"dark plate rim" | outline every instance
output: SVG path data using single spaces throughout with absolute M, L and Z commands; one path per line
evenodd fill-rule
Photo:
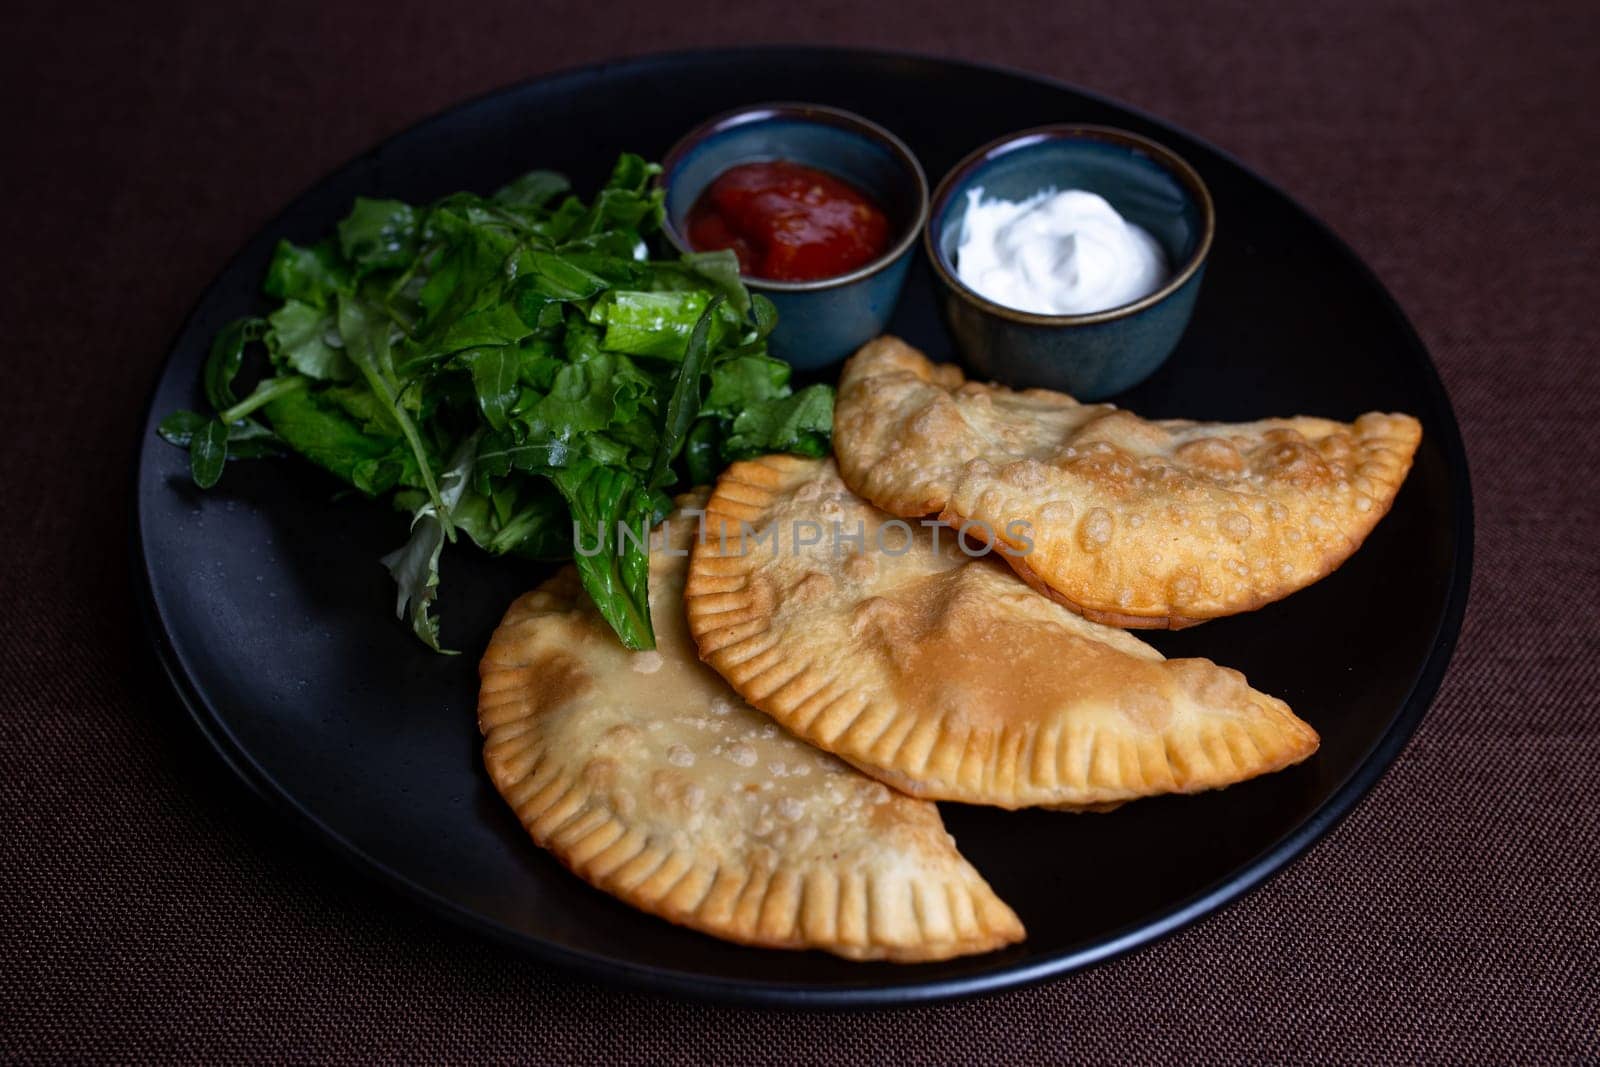
M 1294 860 L 1342 819 L 1374 786 L 1414 734 L 1440 686 L 1459 637 L 1471 583 L 1474 525 L 1470 473 L 1457 419 L 1432 357 L 1393 295 L 1370 266 L 1316 214 L 1227 151 L 1137 107 L 1054 78 L 1011 67 L 903 50 L 778 44 L 637 54 L 548 72 L 479 93 L 405 127 L 328 171 L 288 200 L 283 208 L 251 231 L 197 298 L 168 344 L 145 400 L 131 464 L 130 562 L 141 627 L 152 654 L 199 731 L 231 771 L 314 840 L 364 874 L 378 878 L 435 913 L 473 931 L 594 980 L 619 983 L 647 991 L 736 1004 L 812 1008 L 857 1008 L 905 1006 L 997 993 L 1104 962 L 1154 942 L 1242 897 Z M 172 353 L 214 288 L 262 233 L 281 228 L 293 205 L 347 166 L 384 150 L 392 143 L 496 98 L 547 80 L 600 75 L 615 67 L 669 67 L 753 52 L 876 62 L 909 60 L 1019 78 L 1116 108 L 1198 145 L 1284 198 L 1306 217 L 1335 252 L 1378 291 L 1395 325 L 1426 365 L 1426 387 L 1440 416 L 1433 434 L 1455 479 L 1453 535 L 1456 558 L 1428 657 L 1397 715 L 1347 779 L 1300 825 L 1229 876 L 1167 908 L 1152 919 L 1123 928 L 1089 946 L 1021 963 L 1006 963 L 962 977 L 848 986 L 739 981 L 637 964 L 624 959 L 573 951 L 496 923 L 420 885 L 361 850 L 306 809 L 239 745 L 186 673 L 155 597 L 143 538 L 144 506 L 140 489 L 143 450 L 156 420 L 154 405 Z

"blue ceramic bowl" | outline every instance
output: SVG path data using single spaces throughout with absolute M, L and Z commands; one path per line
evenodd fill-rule
M 1151 375 L 1171 353 L 1190 320 L 1215 230 L 1215 214 L 1210 194 L 1196 172 L 1175 153 L 1143 137 L 1104 126 L 1043 126 L 1009 135 L 973 152 L 945 177 L 934 194 L 926 238 L 927 251 L 941 284 L 945 317 L 967 364 L 980 375 L 1018 388 L 1043 387 L 1066 392 L 1082 400 L 1095 400 L 1119 393 Z M 1136 302 L 1092 314 L 1058 315 L 1032 313 L 994 303 L 967 287 L 956 274 L 956 257 L 970 190 L 980 186 L 984 196 L 1019 201 L 1048 188 L 1088 190 L 1105 198 L 1123 217 L 1149 231 L 1165 251 L 1174 274 L 1161 289 Z
M 903 142 L 883 128 L 850 112 L 813 104 L 777 103 L 744 108 L 713 118 L 685 135 L 665 156 L 661 179 L 665 193 L 665 235 L 681 251 L 689 251 L 684 220 L 702 192 L 719 174 L 738 164 L 782 159 L 823 170 L 848 181 L 873 198 L 888 215 L 893 243 L 883 256 L 847 274 L 815 281 L 791 282 L 744 277 L 747 287 L 770 298 L 779 312 L 778 326 L 769 339 L 769 351 L 798 369 L 811 370 L 837 362 L 883 332 L 898 300 L 917 239 L 927 219 L 928 186 L 920 164 Z

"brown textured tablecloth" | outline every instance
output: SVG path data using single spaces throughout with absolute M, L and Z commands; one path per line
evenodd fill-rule
M 599 1063 L 700 1061 L 945 1062 L 1245 1060 L 1598 1062 L 1600 1054 L 1600 640 L 1597 636 L 1597 304 L 1600 288 L 1600 5 L 1463 3 L 1324 5 L 1016 2 L 997 5 L 663 4 L 296 3 L 34 6 L 9 13 L 0 40 L 4 126 L 0 424 L 6 605 L 0 613 L 0 1058 L 525 1059 Z M 228 256 L 284 202 L 332 167 L 420 116 L 509 81 L 584 62 L 662 49 L 781 40 L 887 46 L 1005 63 L 1070 80 L 1160 114 L 1233 152 L 1318 212 L 1378 269 L 1429 344 L 1457 408 L 1472 463 L 1478 528 L 1473 594 L 1455 663 L 1416 739 L 1365 803 L 1293 867 L 1236 905 L 1147 950 L 1064 980 L 975 1002 L 854 1016 L 726 1009 L 597 987 L 477 939 L 392 897 L 293 832 L 223 770 L 151 669 L 134 623 L 126 560 L 128 463 L 141 401 L 187 308 Z

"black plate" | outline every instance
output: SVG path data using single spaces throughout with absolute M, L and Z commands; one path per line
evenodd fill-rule
M 379 876 L 456 919 L 550 960 L 659 989 L 749 1001 L 816 1004 L 895 1003 L 995 990 L 1077 968 L 1150 941 L 1230 901 L 1294 858 L 1358 800 L 1401 749 L 1436 691 L 1457 635 L 1470 577 L 1471 509 L 1465 458 L 1450 405 L 1425 350 L 1383 287 L 1346 246 L 1282 193 L 1212 147 L 1144 115 L 1061 85 L 994 69 L 899 55 L 787 49 L 660 56 L 572 71 L 501 91 L 421 123 L 327 177 L 254 238 L 208 289 L 182 331 L 152 396 L 137 467 L 136 555 L 156 651 L 184 702 L 219 752 L 249 782 Z M 1205 655 L 1244 671 L 1258 688 L 1282 696 L 1323 735 L 1322 750 L 1303 766 L 1214 794 L 1140 801 L 1106 816 L 1012 813 L 945 805 L 945 819 L 964 851 L 1028 925 L 1027 943 L 996 954 L 920 966 L 850 963 L 822 955 L 737 948 L 633 911 L 575 879 L 532 843 L 482 772 L 475 719 L 476 657 L 508 602 L 542 577 L 538 568 L 453 549 L 444 557 L 443 632 L 460 657 L 430 655 L 392 615 L 392 587 L 377 558 L 406 538 L 406 518 L 379 505 L 335 497 L 334 485 L 297 462 L 236 464 L 209 494 L 189 486 L 185 454 L 154 437 L 160 414 L 200 404 L 196 377 L 211 336 L 229 319 L 261 309 L 260 278 L 277 239 L 310 240 L 334 224 L 357 194 L 427 200 L 463 187 L 486 192 L 527 168 L 555 167 L 592 190 L 621 149 L 659 156 L 683 131 L 713 113 L 768 99 L 808 99 L 859 111 L 903 136 L 935 179 L 971 148 L 1013 129 L 1064 120 L 1111 124 L 1152 136 L 1181 153 L 1201 172 L 1215 196 L 1220 228 L 1193 326 L 1166 368 L 1120 401 L 1144 415 L 1234 419 L 1300 412 L 1347 418 L 1373 408 L 1416 413 L 1426 430 L 1414 468 L 1391 513 L 1346 567 L 1322 583 L 1259 612 L 1152 639 L 1164 653 Z M 952 353 L 935 313 L 927 263 L 916 264 L 892 329 L 939 359 Z

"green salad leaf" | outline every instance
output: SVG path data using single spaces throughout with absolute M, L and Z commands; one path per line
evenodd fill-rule
M 531 171 L 487 197 L 461 192 L 426 205 L 361 197 L 331 233 L 309 245 L 279 242 L 263 280 L 270 311 L 231 323 L 218 334 L 202 371 L 201 391 L 211 411 L 174 411 L 157 428 L 162 438 L 189 451 L 191 476 L 202 488 L 217 484 L 227 461 L 297 454 L 366 496 L 386 500 L 410 516 L 410 537 L 382 561 L 396 581 L 396 612 L 424 643 L 443 652 L 436 609 L 444 546 L 463 537 L 487 553 L 571 560 L 600 612 L 628 648 L 653 648 L 648 598 L 648 530 L 670 509 L 673 488 L 711 481 L 731 460 L 778 450 L 825 455 L 831 430 L 832 392 L 824 385 L 791 392 L 787 365 L 767 355 L 766 340 L 777 320 L 770 301 L 745 289 L 732 252 L 658 256 L 662 205 L 655 164 L 625 153 L 593 200 L 583 201 L 552 171 Z
M 652 498 L 639 479 L 627 471 L 581 459 L 557 472 L 554 481 L 572 512 L 576 544 L 574 561 L 584 585 L 602 615 L 628 648 L 643 649 L 655 646 L 648 606 L 648 537 L 653 520 L 671 504 L 665 498 Z
M 195 432 L 190 443 L 190 456 L 191 474 L 195 483 L 202 488 L 210 488 L 218 482 L 224 467 L 227 453 L 228 426 L 220 420 L 211 419 Z
M 819 458 L 827 454 L 831 437 L 834 394 L 830 387 L 818 383 L 796 393 L 757 400 L 743 407 L 733 419 L 731 432 L 725 440 L 723 451 L 727 459 L 747 458 L 773 452 L 790 452 Z
M 653 488 L 676 480 L 669 476 L 670 464 L 678 457 L 700 406 L 700 386 L 705 361 L 710 348 L 710 339 L 717 312 L 724 299 L 720 295 L 712 298 L 703 311 L 691 333 L 679 367 L 647 482 Z

